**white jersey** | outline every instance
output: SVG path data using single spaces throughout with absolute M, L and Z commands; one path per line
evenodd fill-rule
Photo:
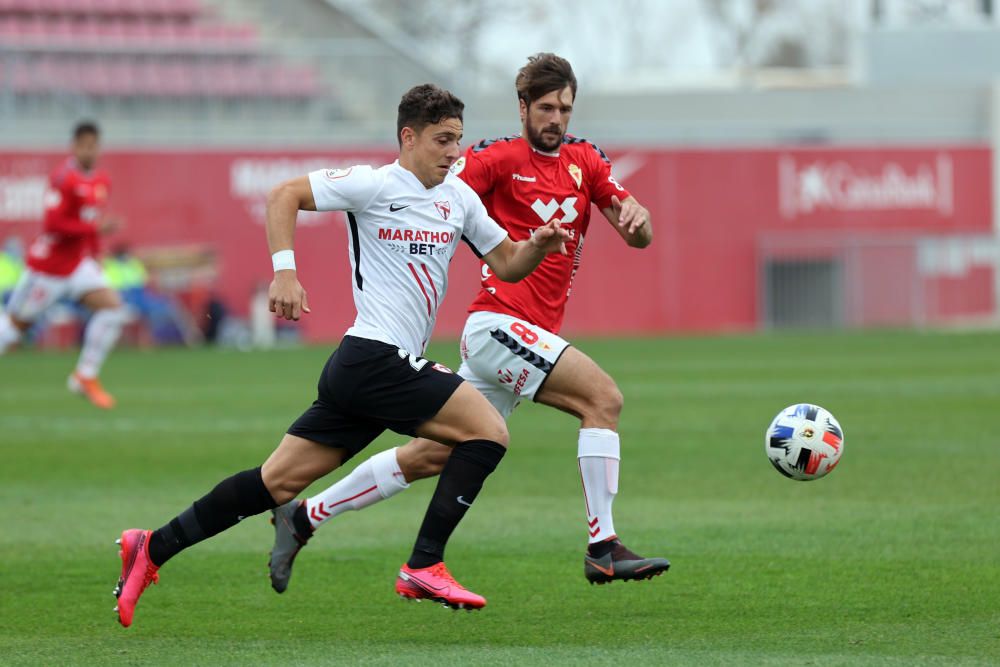
M 447 291 L 448 267 L 460 241 L 465 240 L 479 256 L 487 254 L 499 245 L 508 234 L 488 214 L 477 194 L 460 179 L 449 173 L 442 184 L 429 189 L 397 162 L 376 169 L 366 165 L 310 172 L 309 177 L 317 211 L 339 210 L 348 212 L 348 249 L 352 271 L 353 294 L 357 313 L 355 323 L 345 334 L 388 343 L 414 354 L 423 354 L 435 323 L 438 309 Z

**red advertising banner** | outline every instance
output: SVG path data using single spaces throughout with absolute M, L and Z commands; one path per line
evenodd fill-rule
M 760 238 L 822 234 L 830 242 L 887 234 L 910 238 L 992 234 L 990 151 L 986 146 L 907 148 L 709 150 L 611 149 L 616 175 L 651 212 L 655 231 L 653 246 L 644 250 L 628 249 L 596 210 L 566 316 L 565 330 L 573 335 L 750 329 L 760 324 Z M 235 313 L 245 314 L 253 293 L 272 276 L 262 223 L 266 193 L 276 183 L 314 169 L 391 161 L 396 155 L 383 149 L 341 149 L 312 152 L 113 152 L 101 161 L 112 177 L 111 208 L 125 217 L 127 226 L 117 237 L 139 250 L 198 246 L 214 250 L 217 277 L 210 286 Z M 296 240 L 297 263 L 314 312 L 301 325 L 308 339 L 336 340 L 353 320 L 346 232 L 342 214 L 303 214 L 300 219 Z M 48 171 L 63 157 L 59 153 L 0 153 L 0 239 L 13 234 L 28 240 L 38 232 Z M 994 305 L 992 270 L 976 265 L 968 275 L 949 275 L 935 287 L 935 312 L 943 315 L 989 313 Z M 449 297 L 442 310 L 436 335 L 455 336 L 461 329 L 467 307 L 480 283 L 476 258 L 461 249 L 453 265 Z M 901 263 L 916 272 L 921 264 L 915 260 Z

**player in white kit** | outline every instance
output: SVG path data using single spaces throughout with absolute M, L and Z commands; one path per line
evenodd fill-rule
M 409 560 L 400 569 L 395 588 L 402 597 L 433 599 L 453 607 L 482 608 L 487 600 L 456 583 L 442 562 L 447 540 L 506 451 L 508 435 L 503 418 L 476 389 L 443 366 L 422 357 L 447 287 L 447 267 L 461 240 L 466 242 L 502 280 L 518 281 L 528 275 L 548 253 L 563 251 L 568 235 L 556 220 L 539 228 L 532 238 L 515 243 L 489 216 L 477 195 L 449 171 L 460 155 L 463 103 L 448 92 L 429 84 L 412 88 L 401 100 L 398 116 L 399 161 L 379 168 L 364 166 L 317 171 L 276 187 L 268 197 L 266 229 L 276 276 L 270 288 L 271 309 L 285 319 L 296 320 L 309 309 L 305 291 L 297 279 L 292 246 L 297 210 L 340 210 L 348 212 L 348 248 L 357 318 L 320 374 L 317 400 L 295 421 L 265 464 L 224 479 L 213 490 L 156 531 L 129 529 L 121 537 L 122 572 L 116 591 L 119 622 L 130 626 L 139 596 L 158 576 L 158 568 L 180 551 L 229 528 L 241 520 L 287 502 L 310 483 L 340 466 L 387 429 L 444 443 L 454 448 L 425 516 Z
M 615 528 L 611 506 L 618 491 L 621 451 L 617 425 L 624 400 L 614 380 L 593 360 L 558 334 L 575 278 L 581 266 L 585 236 L 589 234 L 592 208 L 596 207 L 630 247 L 645 248 L 653 241 L 650 214 L 612 174 L 610 160 L 595 144 L 567 133 L 578 84 L 569 61 L 547 52 L 530 57 L 514 82 L 521 109 L 522 134 L 483 141 L 470 147 L 452 170 L 481 196 L 491 216 L 515 239 L 528 239 L 536 227 L 558 217 L 569 235 L 568 255 L 550 254 L 528 278 L 513 285 L 498 281 L 484 264 L 481 290 L 471 305 L 459 348 L 463 363 L 456 372 L 483 393 L 506 419 L 522 400 L 532 400 L 579 417 L 577 460 L 585 499 L 587 548 L 583 561 L 585 579 L 594 584 L 653 578 L 671 567 L 667 558 L 642 556 L 623 545 Z M 317 529 L 342 512 L 362 509 L 402 492 L 415 480 L 436 475 L 448 461 L 450 448 L 417 438 L 403 446 L 376 453 L 331 487 L 302 501 L 290 503 L 274 510 L 275 538 L 269 564 L 272 587 L 279 593 L 287 589 L 295 558 Z

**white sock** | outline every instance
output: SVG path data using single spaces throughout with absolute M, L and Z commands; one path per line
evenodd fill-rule
M 346 511 L 362 509 L 407 489 L 410 485 L 406 482 L 396 457 L 396 447 L 379 453 L 366 460 L 340 481 L 318 494 L 306 500 L 306 509 L 311 524 L 314 530 L 330 519 Z
M 612 513 L 612 504 L 618 489 L 620 450 L 619 434 L 611 430 L 599 428 L 582 428 L 579 433 L 578 461 L 583 485 L 587 512 L 589 543 L 601 542 L 615 536 Z
M 0 354 L 3 354 L 9 347 L 20 339 L 20 331 L 14 326 L 6 312 L 0 311 Z
M 84 342 L 76 369 L 77 374 L 86 378 L 93 378 L 97 376 L 107 356 L 119 337 L 128 312 L 123 307 L 115 309 L 100 309 L 90 318 L 84 333 Z

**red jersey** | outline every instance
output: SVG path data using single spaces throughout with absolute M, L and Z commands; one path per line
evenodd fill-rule
M 34 240 L 27 252 L 26 265 L 33 270 L 50 275 L 61 276 L 69 275 L 85 257 L 98 255 L 99 247 L 97 223 L 102 217 L 110 189 L 110 180 L 104 172 L 95 170 L 87 172 L 82 170 L 73 158 L 69 158 L 54 170 L 50 176 L 50 186 L 45 195 L 45 209 L 42 234 Z
M 560 329 L 574 276 L 580 265 L 585 235 L 589 225 L 592 203 L 602 209 L 610 207 L 613 194 L 623 201 L 630 194 L 612 177 L 610 160 L 596 145 L 580 138 L 566 135 L 557 155 L 538 152 L 520 135 L 492 140 L 485 140 L 467 150 L 452 170 L 479 194 L 491 217 L 505 229 L 513 241 L 527 240 L 534 229 L 557 217 L 571 234 L 566 243 L 568 254 L 550 253 L 531 274 L 518 283 L 506 283 L 493 276 L 486 265 L 482 265 L 483 287 L 469 308 L 469 312 L 486 311 L 508 314 L 540 326 L 554 333 Z

